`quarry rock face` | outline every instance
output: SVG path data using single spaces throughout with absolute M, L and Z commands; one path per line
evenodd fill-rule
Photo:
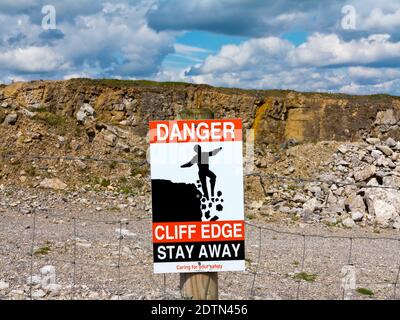
M 146 156 L 148 120 L 170 120 L 178 118 L 178 114 L 187 109 L 208 108 L 215 118 L 242 118 L 244 129 L 254 129 L 255 143 L 254 164 L 257 172 L 285 176 L 277 180 L 245 176 L 248 211 L 256 215 L 271 216 L 278 212 L 295 219 L 302 219 L 310 223 L 317 221 L 350 227 L 373 224 L 400 229 L 400 206 L 398 202 L 400 183 L 400 98 L 383 95 L 367 96 L 353 96 L 338 94 L 300 93 L 289 91 L 262 91 L 218 88 L 202 85 L 109 80 L 74 79 L 66 81 L 37 81 L 0 86 L 0 187 L 8 184 L 56 190 L 82 188 L 132 194 L 150 199 L 149 168 Z M 198 207 L 197 198 L 189 197 L 195 193 L 195 186 L 182 188 L 174 185 L 176 192 L 185 194 Z M 317 183 L 304 183 L 290 178 L 317 178 Z M 197 221 L 203 212 L 199 209 L 195 217 L 188 217 Z M 38 155 L 44 158 L 32 159 L 26 155 Z M 29 212 L 29 208 L 21 208 L 21 212 Z M 104 164 L 100 159 L 110 159 Z M 61 155 L 67 159 L 57 159 Z M 127 161 L 121 163 L 113 159 Z
M 24 108 L 33 112 L 39 108 L 45 108 L 53 113 L 74 116 L 81 122 L 97 117 L 99 121 L 118 123 L 133 126 L 138 133 L 145 135 L 147 131 L 147 124 L 149 120 L 175 119 L 179 111 L 186 108 L 210 108 L 214 113 L 216 118 L 229 118 L 242 117 L 245 128 L 255 130 L 256 141 L 261 144 L 283 145 L 293 143 L 322 141 L 320 140 L 356 141 L 366 136 L 390 137 L 400 140 L 400 98 L 382 95 L 357 97 L 339 94 L 298 93 L 290 91 L 261 91 L 217 88 L 203 85 L 180 84 L 176 85 L 126 83 L 122 81 L 107 81 L 83 79 L 74 79 L 66 81 L 38 81 L 27 83 L 16 83 L 0 88 L 1 103 L 12 108 L 2 109 L 11 114 L 13 108 L 19 109 Z

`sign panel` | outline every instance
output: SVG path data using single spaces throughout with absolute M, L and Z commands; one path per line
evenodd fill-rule
M 186 272 L 205 272 L 240 271 L 245 269 L 245 254 L 243 192 L 242 133 L 242 123 L 240 119 L 231 120 L 192 120 L 154 121 L 150 122 L 150 147 L 153 225 L 152 229 L 155 273 Z

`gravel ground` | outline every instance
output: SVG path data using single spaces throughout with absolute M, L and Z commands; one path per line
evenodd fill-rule
M 36 189 L 6 188 L 0 189 L 0 299 L 67 299 L 179 299 L 179 274 L 155 275 L 152 271 L 152 257 L 150 203 L 146 197 L 133 197 L 106 192 L 81 191 L 77 192 L 55 192 Z M 369 229 L 359 227 L 350 230 L 320 225 L 271 223 L 251 220 L 246 229 L 246 260 L 247 270 L 243 272 L 228 272 L 219 274 L 219 297 L 224 299 L 341 299 L 345 296 L 349 299 L 400 299 L 400 285 L 394 286 L 398 282 L 400 237 L 397 231 L 383 229 L 379 234 Z M 48 265 L 55 266 L 55 287 L 44 288 L 42 283 L 30 284 L 30 275 L 37 276 L 41 274 L 41 268 Z M 342 268 L 348 265 L 355 270 L 355 286 L 344 291 L 342 287 Z

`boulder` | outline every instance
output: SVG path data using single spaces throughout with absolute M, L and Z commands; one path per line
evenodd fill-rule
M 53 179 L 45 178 L 39 185 L 40 187 L 48 189 L 59 190 L 65 190 L 67 187 L 67 185 L 59 179 L 57 178 L 51 178 Z
M 357 221 L 362 221 L 364 216 L 365 215 L 361 212 L 352 212 L 351 215 L 351 219 L 354 221 L 359 222 Z
M 117 137 L 115 134 L 111 133 L 104 135 L 104 139 L 108 144 L 110 146 L 114 146 L 116 145 Z
M 8 114 L 5 118 L 3 123 L 9 125 L 13 125 L 17 122 L 18 118 L 18 114 L 16 113 L 12 113 Z
M 250 205 L 250 208 L 257 210 L 261 209 L 261 208 L 263 205 L 263 201 L 261 200 L 257 201 L 252 201 Z
M 368 179 L 373 176 L 376 172 L 376 168 L 374 165 L 370 165 L 364 168 L 365 169 L 355 171 L 354 173 L 354 177 L 356 181 L 364 181 Z
M 50 297 L 56 297 L 60 295 L 62 286 L 59 284 L 55 284 L 49 284 L 46 288 L 46 290 Z
M 389 137 L 385 142 L 387 146 L 391 147 L 389 148 L 395 148 L 397 144 L 397 143 L 393 138 Z
M 397 120 L 392 109 L 390 109 L 383 111 L 379 111 L 376 116 L 375 124 L 380 125 L 393 125 L 397 123 Z
M 372 145 L 376 145 L 376 144 L 380 143 L 380 139 L 378 138 L 368 138 L 367 137 L 366 142 Z
M 344 154 L 348 152 L 348 150 L 346 146 L 344 145 L 340 145 L 342 146 L 339 146 L 337 150 L 341 153 Z
M 391 156 L 393 153 L 392 149 L 390 147 L 383 145 L 377 145 L 376 148 L 382 152 L 387 156 Z
M 47 290 L 49 285 L 52 285 L 56 283 L 56 276 L 55 267 L 51 265 L 46 265 L 40 269 L 41 275 L 41 285 L 43 289 Z
M 32 298 L 35 299 L 39 299 L 45 297 L 46 293 L 43 290 L 39 289 L 40 290 L 36 290 L 32 292 Z
M 303 208 L 304 213 L 312 213 L 316 210 L 321 208 L 322 205 L 321 204 L 316 198 L 312 198 L 310 199 L 304 203 Z
M 371 156 L 375 159 L 376 159 L 380 158 L 383 154 L 381 151 L 377 150 L 372 150 L 371 152 Z
M 360 221 L 363 219 L 365 212 L 366 214 L 366 209 L 364 201 L 362 196 L 354 194 L 349 196 L 346 200 L 346 207 L 351 214 L 352 220 L 356 221 Z
M 352 228 L 356 225 L 354 221 L 352 220 L 354 219 L 348 218 L 344 219 L 342 222 L 343 226 L 344 226 L 348 228 Z
M 376 188 L 371 188 L 365 191 L 365 199 L 367 206 L 368 212 L 371 216 L 375 217 L 376 222 L 383 227 L 387 227 L 389 223 L 392 219 L 395 219 L 400 211 L 400 192 L 397 190 L 386 189 Z
M 9 287 L 9 283 L 2 280 L 0 280 L 0 291 L 3 290 L 8 289 Z
M 79 110 L 76 115 L 76 120 L 77 118 L 78 122 L 83 123 L 88 119 L 93 119 L 95 115 L 95 111 L 93 107 L 91 107 L 91 105 L 87 103 L 84 103 Z

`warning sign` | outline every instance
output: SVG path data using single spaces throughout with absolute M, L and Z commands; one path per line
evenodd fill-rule
M 154 121 L 150 122 L 150 148 L 152 193 L 154 269 L 154 273 L 189 272 L 241 271 L 245 269 L 243 189 L 242 146 L 242 123 L 240 119 L 231 120 L 194 120 Z

